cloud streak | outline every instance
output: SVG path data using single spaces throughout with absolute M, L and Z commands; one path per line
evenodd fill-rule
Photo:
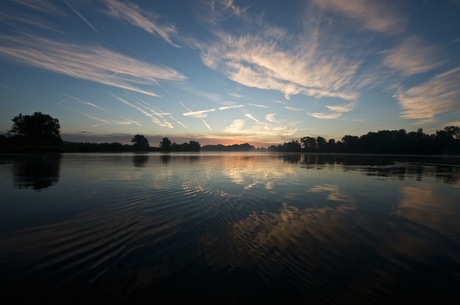
M 401 33 L 406 25 L 405 19 L 396 12 L 388 3 L 377 0 L 353 0 L 349 1 L 335 0 L 312 0 L 316 5 L 324 10 L 334 12 L 360 23 L 368 30 L 390 34 L 391 35 Z
M 108 8 L 108 15 L 114 18 L 120 19 L 149 33 L 160 36 L 163 40 L 172 45 L 177 47 L 179 46 L 172 42 L 171 36 L 176 34 L 176 28 L 172 25 L 160 23 L 156 20 L 160 18 L 151 12 L 147 12 L 138 7 L 137 5 L 129 3 L 124 3 L 117 0 L 104 0 Z
M 257 104 L 249 103 L 248 105 L 260 108 L 267 108 L 269 107 L 265 105 Z
M 330 39 L 331 43 L 326 44 L 321 40 L 335 32 L 330 27 L 324 26 L 319 17 L 315 17 L 313 12 L 303 18 L 314 20 L 300 32 L 288 33 L 285 29 L 277 28 L 265 23 L 262 18 L 254 16 L 253 21 L 249 18 L 245 18 L 247 29 L 244 34 L 238 34 L 222 29 L 216 29 L 212 32 L 215 36 L 216 40 L 210 43 L 196 42 L 194 46 L 201 50 L 201 60 L 208 67 L 224 74 L 231 80 L 248 87 L 282 92 L 287 100 L 292 96 L 300 94 L 317 98 L 326 97 L 334 97 L 349 101 L 357 100 L 360 96 L 354 88 L 359 86 L 362 81 L 357 79 L 363 61 L 355 56 L 347 56 L 341 46 L 346 45 L 340 43 L 341 36 L 336 34 Z
M 197 118 L 203 118 L 207 117 L 207 113 L 212 112 L 214 112 L 218 110 L 215 108 L 211 108 L 211 109 L 196 111 L 191 111 L 183 113 L 183 116 L 189 116 Z
M 411 37 L 403 40 L 399 45 L 392 49 L 384 52 L 384 63 L 393 69 L 400 71 L 405 75 L 412 75 L 429 71 L 443 64 L 445 61 L 439 56 L 440 50 L 435 46 L 425 44 L 419 37 Z
M 261 122 L 257 119 L 251 114 L 247 113 L 246 115 L 245 113 L 245 116 L 256 122 L 260 123 Z
M 243 107 L 243 105 L 233 105 L 231 106 L 223 106 L 216 108 L 204 109 L 206 110 L 193 111 L 189 109 L 184 106 L 184 108 L 188 109 L 190 111 L 183 113 L 183 116 L 189 116 L 197 118 L 203 118 L 207 117 L 207 113 L 218 111 L 222 111 L 226 110 L 235 109 Z
M 155 93 L 143 89 L 138 86 L 152 84 L 152 78 L 179 81 L 187 79 L 184 75 L 172 69 L 136 59 L 101 47 L 85 45 L 71 44 L 63 42 L 59 42 L 44 38 L 29 36 L 20 36 L 16 37 L 4 35 L 0 35 L 0 55 L 15 61 L 42 69 L 77 78 L 119 88 L 137 92 L 152 96 L 159 96 Z
M 173 128 L 175 127 L 162 116 L 165 114 L 160 113 L 153 107 L 141 100 L 141 103 L 136 103 L 136 104 L 129 102 L 125 99 L 121 97 L 111 93 L 112 96 L 116 99 L 124 104 L 137 110 L 141 113 L 149 118 L 154 123 L 161 127 Z
M 337 105 L 334 106 L 326 105 L 326 109 L 327 108 L 331 111 L 339 113 L 344 113 L 348 112 L 352 110 L 356 107 L 357 103 L 353 101 L 345 104 Z
M 402 109 L 401 116 L 404 118 L 416 120 L 420 122 L 431 122 L 435 120 L 435 116 L 446 112 L 460 109 L 460 67 L 457 67 L 434 77 L 426 82 L 397 94 L 396 97 Z
M 358 102 L 354 101 L 348 103 L 337 105 L 328 105 L 324 106 L 330 111 L 321 113 L 317 112 L 309 112 L 308 114 L 313 117 L 320 119 L 336 119 L 341 118 L 343 114 L 351 111 L 356 107 L 357 103 Z
M 276 123 L 276 119 L 275 117 L 276 113 L 270 113 L 272 114 L 267 114 L 265 118 L 268 122 L 275 123 Z
M 211 126 L 203 119 L 203 117 L 198 114 L 196 114 L 198 115 L 193 117 L 197 118 L 202 121 L 202 123 L 206 126 L 208 130 L 212 131 L 213 130 Z M 179 102 L 182 106 L 183 107 L 187 110 L 189 111 L 186 113 L 192 113 L 193 115 L 194 111 L 193 111 L 189 108 L 185 106 L 182 102 Z
M 66 101 L 70 98 L 74 99 L 80 102 L 80 104 L 91 106 L 91 107 L 96 108 L 105 111 L 107 110 L 95 104 L 78 98 L 77 97 L 65 94 L 64 95 L 68 97 L 58 103 L 60 104 Z
M 303 109 L 291 107 L 289 106 L 285 106 L 284 108 L 288 110 L 299 112 L 304 110 Z
M 61 15 L 61 11 L 54 5 L 48 1 L 36 0 L 22 0 L 18 1 L 15 1 L 15 2 L 27 7 L 30 9 L 38 11 L 42 13 L 52 14 L 56 14 Z
M 99 124 L 94 124 L 89 127 L 97 127 L 105 125 L 114 125 L 123 126 L 136 124 L 135 125 L 141 126 L 141 124 L 136 121 L 128 119 L 123 117 L 126 121 L 121 121 L 109 120 L 94 116 L 84 112 L 71 108 L 66 107 L 71 110 L 79 113 L 86 117 L 97 121 L 101 123 Z
M 214 26 L 232 17 L 243 18 L 246 14 L 246 12 L 252 5 L 245 7 L 241 7 L 235 4 L 234 0 L 215 0 L 211 1 L 203 1 L 202 3 L 203 9 L 199 17 L 207 26 Z
M 309 112 L 308 114 L 313 117 L 320 119 L 336 119 L 340 118 L 342 114 L 340 112 L 324 113 L 313 113 Z
M 91 28 L 98 34 L 100 34 L 92 24 L 82 15 L 72 6 L 66 1 L 62 1 L 78 16 L 81 19 Z
M 356 92 L 345 90 L 346 86 L 351 84 L 351 79 L 358 69 L 358 64 L 346 60 L 337 54 L 328 59 L 322 58 L 319 52 L 314 54 L 309 50 L 301 49 L 295 52 L 285 50 L 278 44 L 269 42 L 257 36 L 248 35 L 238 38 L 221 33 L 222 41 L 218 44 L 210 46 L 202 54 L 203 62 L 211 68 L 220 69 L 232 80 L 246 86 L 268 90 L 274 90 L 282 92 L 287 99 L 296 94 L 304 94 L 308 96 L 320 97 L 325 96 L 341 98 L 347 100 L 354 100 L 359 96 Z

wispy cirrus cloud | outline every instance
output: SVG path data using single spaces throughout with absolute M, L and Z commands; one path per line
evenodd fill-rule
M 59 104 L 60 104 L 70 99 L 73 99 L 79 101 L 80 104 L 91 106 L 91 107 L 96 108 L 105 111 L 107 110 L 91 102 L 86 101 L 74 96 L 69 95 L 65 94 L 62 95 L 67 96 L 67 98 L 59 102 Z
M 187 129 L 189 127 L 185 125 L 185 124 L 171 116 L 169 116 L 170 118 L 183 127 Z
M 243 107 L 243 105 L 233 105 L 229 106 L 223 106 L 216 108 L 204 109 L 206 110 L 193 111 L 189 110 L 188 112 L 183 113 L 183 116 L 189 116 L 197 118 L 203 118 L 207 117 L 207 113 L 218 111 L 220 111 L 234 109 Z
M 297 126 L 287 125 L 283 125 L 283 123 L 276 124 L 266 123 L 254 120 L 250 118 L 251 120 L 240 119 L 236 119 L 232 121 L 230 125 L 223 129 L 223 133 L 222 137 L 228 136 L 228 137 L 232 138 L 240 136 L 256 141 L 266 141 L 270 142 L 277 141 L 283 141 L 293 136 L 298 130 Z
M 331 111 L 339 113 L 344 113 L 348 112 L 352 110 L 356 107 L 357 103 L 356 101 L 353 101 L 348 103 L 337 105 L 326 105 L 326 109 L 327 108 Z
M 265 119 L 269 122 L 274 123 L 278 122 L 277 121 L 275 117 L 276 113 L 270 113 L 272 114 L 267 114 L 265 117 Z
M 335 12 L 358 22 L 369 30 L 390 34 L 394 34 L 401 33 L 404 29 L 406 25 L 406 19 L 402 16 L 387 3 L 383 1 L 375 0 L 353 0 L 349 1 L 335 0 L 312 0 L 319 7 L 325 10 Z
M 200 18 L 203 23 L 209 26 L 214 26 L 229 19 L 233 17 L 238 18 L 245 18 L 246 12 L 250 7 L 250 6 L 243 7 L 236 5 L 234 0 L 214 0 L 212 1 L 200 1 L 201 9 L 197 12 L 199 13 L 198 17 Z
M 385 64 L 393 69 L 400 71 L 405 75 L 411 75 L 429 71 L 443 64 L 445 60 L 441 58 L 439 48 L 433 45 L 429 45 L 423 42 L 421 38 L 413 36 L 404 40 L 393 49 L 383 52 Z
M 22 12 L 21 14 L 14 14 L 2 12 L 0 15 L 0 19 L 5 23 L 9 25 L 17 30 L 21 32 L 15 24 L 19 24 L 22 25 L 27 26 L 32 29 L 36 30 L 41 28 L 50 31 L 59 31 L 52 24 L 52 23 L 45 19 L 39 17 L 35 15 L 30 15 Z
M 210 68 L 221 72 L 231 80 L 248 87 L 282 92 L 287 100 L 292 96 L 300 94 L 315 97 L 334 97 L 350 101 L 358 99 L 360 94 L 353 88 L 360 82 L 355 79 L 360 70 L 363 61 L 355 56 L 347 56 L 342 48 L 345 44 L 339 43 L 343 36 L 335 34 L 336 30 L 327 25 L 315 12 L 308 12 L 304 19 L 312 20 L 311 23 L 294 32 L 266 23 L 262 15 L 250 15 L 250 11 L 246 11 L 243 20 L 245 28 L 244 34 L 234 29 L 215 27 L 211 33 L 215 36 L 214 42 L 195 42 L 194 46 L 200 50 L 202 62 Z
M 72 108 L 66 107 L 71 110 L 79 113 L 86 117 L 99 122 L 99 124 L 94 124 L 89 127 L 97 127 L 105 125 L 116 125 L 120 126 L 133 125 L 142 126 L 139 122 L 122 117 L 126 120 L 124 121 L 111 120 L 98 117 L 89 114 Z
M 309 112 L 308 114 L 313 117 L 320 119 L 337 119 L 341 117 L 343 115 L 339 112 L 335 112 L 323 113 L 313 113 Z
M 420 122 L 430 122 L 434 121 L 436 115 L 450 111 L 460 109 L 460 67 L 457 67 L 434 77 L 426 82 L 399 93 L 395 96 L 399 103 L 402 109 L 401 116 L 404 118 L 417 120 Z
M 248 113 L 246 114 L 245 115 L 245 116 L 256 122 L 260 123 L 261 122 L 252 115 L 253 114 Z
M 299 112 L 304 110 L 300 108 L 296 108 L 289 106 L 285 106 L 284 108 L 288 110 Z
M 124 104 L 137 110 L 144 115 L 149 118 L 154 123 L 161 127 L 174 128 L 172 124 L 164 118 L 165 115 L 169 115 L 169 113 L 163 113 L 159 112 L 156 108 L 150 105 L 144 101 L 140 99 L 136 102 L 133 101 L 131 102 L 126 99 L 112 93 L 110 93 L 113 97 Z
M 242 98 L 245 96 L 237 93 L 229 93 L 229 95 L 235 98 Z
M 125 21 L 152 34 L 160 36 L 165 41 L 172 45 L 177 47 L 178 45 L 174 44 L 171 37 L 177 33 L 176 29 L 174 25 L 159 22 L 160 17 L 152 12 L 147 12 L 143 10 L 135 4 L 122 2 L 117 0 L 104 0 L 108 8 L 108 15 Z
M 357 102 L 356 101 L 352 101 L 344 104 L 336 105 L 328 105 L 324 106 L 330 111 L 328 112 L 321 113 L 317 112 L 313 112 L 315 113 L 309 112 L 308 114 L 313 117 L 320 119 L 337 119 L 341 117 L 343 113 L 345 113 L 349 112 L 355 108 L 357 104 Z
M 232 123 L 223 130 L 224 132 L 233 133 L 239 133 L 243 131 L 243 128 L 245 124 L 245 120 L 241 119 L 236 119 L 232 121 Z
M 234 109 L 244 107 L 244 105 L 233 105 L 229 106 L 222 106 L 217 109 L 222 110 Z
M 16 36 L 0 35 L 0 56 L 14 61 L 72 77 L 141 93 L 152 96 L 158 96 L 156 93 L 142 89 L 137 85 L 145 85 L 152 84 L 152 78 L 178 81 L 187 79 L 187 77 L 173 69 L 143 61 L 110 50 L 102 47 L 67 43 L 34 36 Z
M 206 126 L 208 130 L 212 131 L 213 130 L 211 126 L 203 119 L 203 111 L 200 115 L 200 111 L 199 110 L 197 114 L 197 112 L 192 110 L 186 106 L 181 102 L 179 102 L 182 106 L 183 107 L 187 110 L 190 116 L 197 118 L 202 121 L 202 123 Z M 213 107 L 212 110 L 213 111 L 215 111 Z
M 55 6 L 52 2 L 53 1 L 39 0 L 15 0 L 14 2 L 22 5 L 30 9 L 41 12 L 42 13 L 52 14 L 56 14 L 61 15 L 62 11 Z
M 183 116 L 189 116 L 197 118 L 205 118 L 207 117 L 207 113 L 212 112 L 218 111 L 217 110 L 216 108 L 212 108 L 210 109 L 203 110 L 197 111 L 191 111 L 183 113 Z
M 82 20 L 91 28 L 98 34 L 100 34 L 99 33 L 95 27 L 78 11 L 74 8 L 71 4 L 64 0 L 63 2 L 81 19 Z
M 211 68 L 220 70 L 232 80 L 246 86 L 262 89 L 281 91 L 288 100 L 291 95 L 302 94 L 318 97 L 324 96 L 341 98 L 347 100 L 355 100 L 359 95 L 351 90 L 346 90 L 347 85 L 351 85 L 351 79 L 359 67 L 359 63 L 347 60 L 338 53 L 330 54 L 331 58 L 323 58 L 323 55 L 301 47 L 297 50 L 284 50 L 279 44 L 262 39 L 258 36 L 247 35 L 240 37 L 235 37 L 222 32 L 220 36 L 221 42 L 208 46 L 202 46 L 203 51 L 202 56 L 203 63 Z
M 268 106 L 260 104 L 256 104 L 250 103 L 248 105 L 260 108 L 268 108 Z

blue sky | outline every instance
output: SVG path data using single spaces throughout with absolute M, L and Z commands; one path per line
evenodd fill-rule
M 344 135 L 361 135 L 370 131 L 404 129 L 411 131 L 421 128 L 428 134 L 449 125 L 460 126 L 460 0 L 284 0 L 280 1 L 260 0 L 253 1 L 219 0 L 194 1 L 180 0 L 161 1 L 83 0 L 2 0 L 0 6 L 0 133 L 10 130 L 13 116 L 40 111 L 60 119 L 63 140 L 129 143 L 134 134 L 144 134 L 153 147 L 165 136 L 178 143 L 195 140 L 203 144 L 228 144 L 248 142 L 258 147 L 281 143 L 306 136 L 340 139 Z

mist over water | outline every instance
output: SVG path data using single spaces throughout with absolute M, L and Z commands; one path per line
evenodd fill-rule
M 0 155 L 0 287 L 2 295 L 20 301 L 63 304 L 69 302 L 118 304 L 134 302 L 163 304 L 179 302 L 184 303 L 234 304 L 282 302 L 292 304 L 393 304 L 418 301 L 458 304 L 460 281 L 460 169 L 458 159 L 434 158 L 255 153 L 137 154 Z

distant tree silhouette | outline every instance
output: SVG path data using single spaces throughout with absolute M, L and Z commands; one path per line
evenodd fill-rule
M 276 145 L 278 146 L 273 145 L 269 147 L 268 148 L 269 151 L 289 152 L 301 152 L 301 143 L 297 140 L 293 140 L 289 142 L 284 142 L 283 145 Z
M 221 144 L 213 145 L 206 145 L 202 147 L 203 152 L 204 151 L 230 151 L 235 152 L 252 151 L 257 149 L 254 146 L 247 143 L 242 144 L 224 145 Z
M 163 151 L 170 151 L 171 149 L 171 141 L 166 137 L 164 137 L 160 143 L 160 149 Z
M 62 140 L 60 134 L 60 127 L 59 120 L 50 116 L 50 115 L 39 112 L 35 112 L 33 115 L 24 115 L 20 114 L 12 119 L 13 123 L 11 130 L 8 132 L 21 144 L 31 144 L 35 145 L 40 144 L 61 144 Z
M 299 152 L 301 149 L 301 145 L 299 141 L 297 140 L 292 140 L 292 141 L 285 143 L 284 142 L 285 151 L 288 152 Z
M 434 141 L 436 146 L 441 149 L 440 153 L 453 153 L 460 151 L 460 128 L 453 126 L 449 126 L 441 130 L 436 131 L 435 137 Z
M 136 134 L 131 140 L 132 144 L 133 142 L 133 147 L 137 149 L 147 149 L 150 147 L 149 143 L 147 139 L 144 135 Z
M 315 151 L 317 147 L 317 142 L 315 138 L 307 136 L 300 139 L 300 143 L 301 142 L 303 146 L 306 151 Z
M 59 120 L 41 112 L 36 112 L 32 115 L 24 115 L 20 114 L 12 119 L 13 123 L 12 128 L 4 135 L 0 135 L 0 152 L 78 152 L 101 151 L 131 151 L 135 150 L 162 151 L 176 151 L 180 152 L 193 151 L 252 151 L 257 149 L 248 143 L 225 146 L 221 144 L 201 146 L 197 141 L 191 141 L 180 144 L 172 143 L 166 136 L 162 140 L 159 147 L 151 147 L 144 135 L 137 134 L 131 139 L 132 145 L 115 142 L 111 143 L 63 142 L 61 138 Z M 460 127 L 454 126 L 447 126 L 431 134 L 425 134 L 421 128 L 414 132 L 407 132 L 403 129 L 395 130 L 381 130 L 377 132 L 370 132 L 360 136 L 346 135 L 339 140 L 308 136 L 278 145 L 272 145 L 265 150 L 280 152 L 312 152 L 345 153 L 390 154 L 439 154 L 460 155 Z
M 201 147 L 199 143 L 200 142 L 192 141 L 187 142 L 189 143 L 184 143 L 180 145 L 177 145 L 178 150 L 181 151 L 200 151 Z
M 433 135 L 425 134 L 421 128 L 414 132 L 407 132 L 403 129 L 395 130 L 381 130 L 377 132 L 369 132 L 361 136 L 345 135 L 338 142 L 333 139 L 327 140 L 321 136 L 316 138 L 309 136 L 299 138 L 303 149 L 298 149 L 296 142 L 300 141 L 294 141 L 268 147 L 269 151 L 288 152 L 297 151 L 312 152 L 345 153 L 389 154 L 456 154 L 460 154 L 460 128 L 455 126 L 448 126 L 441 130 L 437 130 Z
M 324 137 L 318 136 L 316 139 L 316 144 L 318 151 L 324 151 L 325 149 L 325 147 L 327 143 L 326 139 Z

